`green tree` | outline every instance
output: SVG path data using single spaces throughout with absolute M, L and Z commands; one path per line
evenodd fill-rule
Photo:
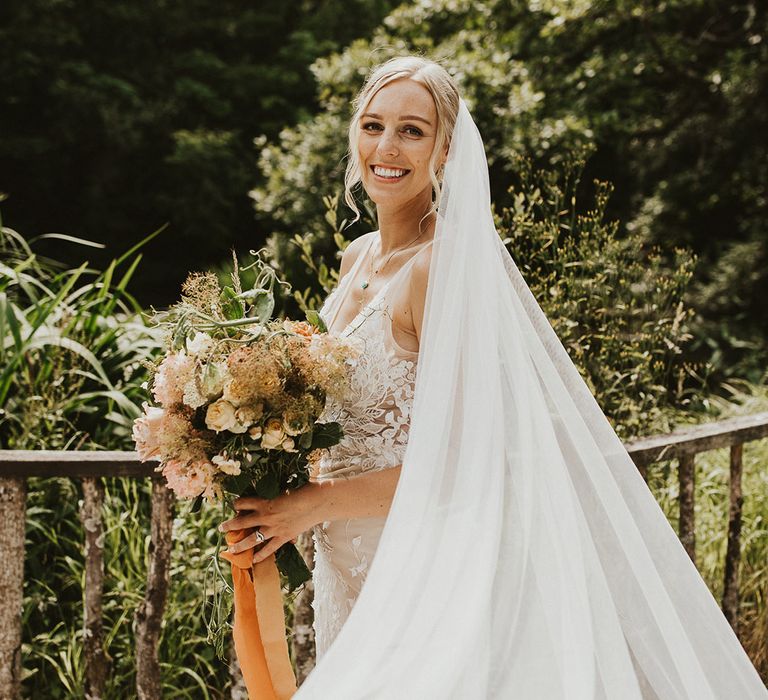
M 282 128 L 316 111 L 314 78 L 308 67 L 314 59 L 364 33 L 388 11 L 390 3 L 359 0 L 266 0 L 258 3 L 230 0 L 214 3 L 203 0 L 156 2 L 141 0 L 95 3 L 72 0 L 9 0 L 0 6 L 0 190 L 10 196 L 4 207 L 7 222 L 33 234 L 49 231 L 69 231 L 120 249 L 169 221 L 170 227 L 151 247 L 136 281 L 142 301 L 160 303 L 175 298 L 187 270 L 205 267 L 227 256 L 230 245 L 253 247 L 263 237 L 247 194 L 256 181 L 254 139 L 262 134 L 274 139 Z M 70 251 L 52 244 L 47 253 L 66 259 Z M 93 261 L 105 265 L 112 252 L 108 250 Z
M 558 166 L 572 150 L 590 142 L 597 146 L 582 181 L 588 191 L 594 178 L 612 182 L 617 190 L 607 212 L 619 221 L 619 237 L 637 231 L 650 244 L 658 244 L 673 266 L 675 246 L 689 246 L 702 258 L 689 299 L 700 313 L 694 334 L 701 359 L 713 361 L 723 374 L 729 365 L 746 374 L 765 365 L 768 316 L 762 300 L 768 291 L 765 183 L 768 179 L 768 126 L 761 104 L 766 95 L 767 10 L 747 0 L 728 3 L 698 0 L 659 3 L 641 0 L 542 0 L 527 2 L 428 0 L 400 5 L 368 38 L 354 42 L 343 51 L 314 62 L 321 112 L 312 119 L 282 132 L 279 141 L 263 143 L 259 164 L 266 181 L 251 193 L 258 212 L 275 220 L 270 244 L 281 265 L 301 276 L 300 252 L 288 241 L 295 232 L 315 236 L 317 253 L 328 259 L 336 252 L 324 222 L 323 197 L 340 193 L 350 100 L 363 81 L 367 68 L 393 55 L 423 52 L 442 61 L 458 81 L 485 140 L 495 200 L 500 200 L 515 179 L 516 156 L 525 154 L 540 166 Z M 376 225 L 370 217 L 348 232 L 352 237 Z

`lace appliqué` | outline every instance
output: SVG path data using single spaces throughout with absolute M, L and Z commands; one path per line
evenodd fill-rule
M 416 362 L 396 357 L 387 346 L 384 324 L 390 322 L 382 301 L 374 307 L 370 307 L 349 325 L 342 335 L 356 335 L 364 340 L 365 348 L 351 374 L 350 387 L 342 402 L 328 399 L 321 421 L 339 421 L 344 431 L 343 439 L 322 457 L 319 464 L 319 474 L 333 471 L 335 465 L 342 465 L 357 472 L 391 467 L 401 463 L 407 443 L 416 374 Z

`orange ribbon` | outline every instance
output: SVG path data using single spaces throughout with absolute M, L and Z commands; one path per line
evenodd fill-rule
M 274 554 L 257 563 L 253 563 L 254 548 L 235 553 L 223 552 L 219 555 L 231 562 L 234 591 L 234 616 L 233 637 L 237 656 L 250 700 L 288 700 L 297 690 L 296 679 L 290 660 L 285 629 L 285 620 L 279 575 Z M 229 546 L 241 540 L 255 530 L 251 528 L 226 532 L 226 540 Z

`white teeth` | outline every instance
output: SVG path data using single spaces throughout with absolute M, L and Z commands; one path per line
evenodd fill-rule
M 408 171 L 404 170 L 398 170 L 383 168 L 378 166 L 374 166 L 374 172 L 378 175 L 384 177 L 399 177 L 403 175 Z

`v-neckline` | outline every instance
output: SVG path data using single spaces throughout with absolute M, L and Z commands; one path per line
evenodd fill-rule
M 416 252 L 400 267 L 390 279 L 386 281 L 370 301 L 366 303 L 354 317 L 339 331 L 338 336 L 344 336 L 348 332 L 350 328 L 364 313 L 368 309 L 378 302 L 383 294 L 404 269 L 409 266 L 419 251 Z M 342 292 L 342 285 L 348 278 L 347 287 L 349 287 L 364 259 L 369 252 L 376 235 L 372 235 L 365 252 L 357 257 L 353 266 L 347 274 L 341 284 L 336 288 L 336 292 Z M 343 303 L 343 298 L 338 304 L 330 323 L 326 324 L 329 329 L 332 327 L 338 318 L 339 312 Z M 422 245 L 429 245 L 430 241 Z M 346 293 L 348 289 L 343 290 Z
M 357 257 L 353 266 L 337 288 L 336 291 L 341 293 L 342 289 L 341 284 L 347 283 L 344 292 L 346 293 L 365 257 L 369 253 L 376 235 L 372 235 L 364 252 Z M 359 318 L 368 307 L 372 306 L 374 302 L 378 300 L 381 295 L 386 289 L 394 278 L 394 276 L 387 281 L 370 301 L 366 303 L 354 317 L 343 327 L 337 335 L 341 336 L 345 335 L 349 329 Z M 326 326 L 330 329 L 334 324 L 338 318 L 340 309 L 343 304 L 344 297 L 338 303 L 332 321 Z

